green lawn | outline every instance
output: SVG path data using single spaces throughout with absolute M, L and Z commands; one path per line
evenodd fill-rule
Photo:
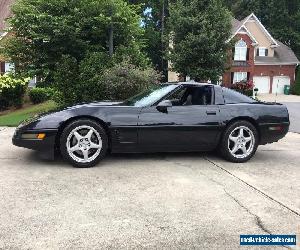
M 26 108 L 22 108 L 3 115 L 0 115 L 0 126 L 5 126 L 14 127 L 19 125 L 22 121 L 40 113 L 49 111 L 56 108 L 56 106 L 55 102 L 51 101 L 47 101 L 47 102 L 40 104 L 34 105 Z

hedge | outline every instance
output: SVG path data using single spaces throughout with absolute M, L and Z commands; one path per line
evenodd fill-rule
M 30 100 L 33 104 L 37 104 L 42 103 L 46 101 L 51 99 L 53 95 L 53 89 L 49 88 L 43 88 L 37 87 L 32 89 L 31 89 L 29 93 Z

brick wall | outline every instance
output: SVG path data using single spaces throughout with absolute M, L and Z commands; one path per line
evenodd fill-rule
M 237 34 L 235 38 L 237 40 L 243 39 L 246 42 L 248 51 L 248 55 L 247 59 L 249 60 L 243 63 L 247 65 L 245 66 L 238 66 L 238 63 L 235 62 L 236 65 L 234 67 L 233 55 L 234 57 L 234 51 L 230 51 L 229 65 L 231 65 L 231 69 L 224 73 L 223 78 L 223 85 L 228 86 L 230 86 L 232 81 L 232 72 L 250 72 L 250 77 L 252 76 L 251 72 L 255 71 L 254 70 L 254 63 L 255 49 L 252 45 L 253 42 L 250 37 L 246 34 Z
M 266 65 L 262 65 L 260 66 L 256 66 L 254 67 L 253 76 L 270 76 L 270 85 L 271 87 L 270 92 L 272 92 L 273 78 L 275 76 L 286 76 L 290 77 L 291 84 L 294 84 L 295 80 L 295 74 L 296 66 L 294 65 L 276 65 L 270 66 Z

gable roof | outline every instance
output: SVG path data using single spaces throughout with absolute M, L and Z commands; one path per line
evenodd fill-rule
M 244 32 L 244 33 L 248 34 L 248 35 L 255 45 L 256 43 L 257 45 L 257 42 L 255 38 L 244 24 L 243 21 L 240 21 L 234 18 L 233 18 L 231 22 L 232 26 L 232 31 L 231 29 L 232 35 L 228 41 L 229 41 L 238 33 Z
M 254 37 L 251 33 L 247 28 L 245 24 L 250 20 L 254 20 L 259 26 L 269 39 L 272 43 L 272 47 L 274 50 L 274 57 L 263 57 L 255 56 L 255 64 L 258 65 L 294 65 L 300 63 L 298 59 L 294 53 L 291 48 L 277 40 L 275 40 L 262 24 L 256 16 L 252 13 L 241 21 L 236 19 L 232 19 L 232 35 L 230 40 L 234 38 L 238 33 L 246 32 L 255 44 L 254 45 L 258 44 Z
M 253 12 L 251 14 L 241 21 L 239 21 L 235 19 L 232 22 L 233 26 L 232 31 L 233 31 L 230 40 L 234 37 L 243 29 L 244 29 L 252 36 L 251 38 L 253 41 L 253 36 L 249 30 L 247 29 L 245 24 L 250 20 L 253 19 L 258 24 L 261 29 L 266 35 L 272 43 L 273 47 L 278 46 L 278 44 L 277 42 L 271 35 L 267 30 Z
M 16 1 L 14 0 L 0 0 L 0 32 L 2 32 L 7 28 L 7 24 L 6 20 L 11 14 L 11 5 Z

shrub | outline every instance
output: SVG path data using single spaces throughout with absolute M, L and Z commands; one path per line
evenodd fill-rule
M 30 101 L 35 104 L 43 103 L 44 102 L 51 99 L 53 95 L 53 91 L 54 92 L 52 88 L 45 88 L 37 87 L 32 89 L 31 89 L 29 93 Z
M 243 94 L 248 96 L 252 96 L 253 95 L 253 91 L 254 87 L 253 81 L 243 81 L 236 83 L 231 86 L 231 90 L 232 89 Z
M 87 102 L 105 100 L 122 100 L 134 95 L 159 81 L 160 76 L 157 72 L 150 68 L 139 68 L 130 63 L 129 60 L 125 60 L 119 63 L 114 63 L 112 59 L 103 53 L 94 53 L 89 55 L 78 65 L 75 58 L 68 57 L 64 57 L 64 59 L 60 64 L 59 70 L 55 77 L 55 87 L 57 91 L 54 100 L 61 105 L 68 105 L 80 102 Z
M 27 86 L 29 79 L 25 78 L 15 78 L 15 77 L 11 75 L 6 74 L 4 75 L 0 75 L 0 110 L 3 110 L 11 106 L 20 107 L 21 107 L 23 103 L 23 99 Z
M 105 87 L 105 99 L 114 100 L 123 100 L 135 95 L 148 88 L 152 85 L 158 83 L 160 79 L 160 75 L 157 74 L 153 69 L 149 68 L 144 69 L 140 69 L 131 64 L 126 61 L 124 61 L 108 69 L 104 70 L 101 81 Z

